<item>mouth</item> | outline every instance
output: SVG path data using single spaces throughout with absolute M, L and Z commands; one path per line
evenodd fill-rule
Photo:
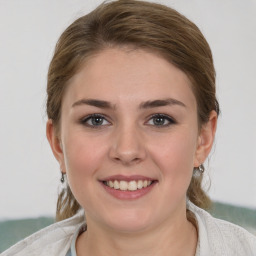
M 106 177 L 103 179 L 99 180 L 107 193 L 119 200 L 133 200 L 138 199 L 145 196 L 146 195 L 155 187 L 154 185 L 159 182 L 156 180 L 149 177 L 138 175 L 127 176 L 121 175 L 113 175 L 115 176 Z
M 126 191 L 134 191 L 141 190 L 153 185 L 156 181 L 154 180 L 141 179 L 139 180 L 132 180 L 128 181 L 124 180 L 114 180 L 114 179 L 112 180 L 102 181 L 102 183 L 106 186 L 115 190 Z

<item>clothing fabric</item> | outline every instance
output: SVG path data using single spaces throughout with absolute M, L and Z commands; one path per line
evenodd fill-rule
M 194 205 L 190 202 L 188 202 L 188 208 L 194 213 L 198 227 L 198 242 L 196 256 L 256 256 L 256 237 L 242 228 L 229 222 L 214 218 L 210 214 Z M 70 256 L 76 256 L 75 247 L 75 243 L 81 229 L 85 224 L 83 211 L 82 211 L 71 218 L 54 224 L 34 234 L 18 243 L 6 251 L 2 253 L 2 256 L 67 256 L 68 251 Z
M 65 256 L 77 256 L 76 251 L 76 241 L 79 235 L 84 232 L 86 231 L 86 225 L 84 222 L 77 230 L 74 235 L 72 239 L 70 248 Z
M 53 224 L 35 233 L 21 241 L 16 244 L 9 249 L 2 253 L 1 256 L 65 256 L 70 247 L 72 239 L 77 229 L 84 221 L 84 214 L 82 210 L 79 213 L 72 217 L 63 221 Z

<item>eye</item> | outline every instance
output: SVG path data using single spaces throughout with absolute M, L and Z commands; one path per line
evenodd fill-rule
M 81 123 L 86 125 L 89 126 L 94 127 L 101 126 L 105 126 L 110 124 L 110 122 L 106 120 L 106 118 L 102 115 L 98 114 L 95 114 L 88 116 L 85 118 L 81 120 Z
M 148 122 L 146 123 L 153 126 L 160 126 L 165 127 L 176 123 L 173 118 L 170 117 L 166 115 L 162 114 L 154 114 L 156 115 L 152 115 Z

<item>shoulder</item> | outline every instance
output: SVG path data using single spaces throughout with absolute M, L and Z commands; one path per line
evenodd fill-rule
M 255 236 L 244 229 L 238 226 L 226 221 L 214 218 L 208 213 L 202 209 L 197 207 L 191 203 L 189 203 L 189 209 L 195 214 L 198 226 L 199 231 L 199 235 L 200 247 L 204 250 L 211 254 L 201 254 L 204 255 L 223 255 L 227 256 L 244 255 L 251 256 L 256 255 L 256 236 Z
M 63 221 L 58 222 L 47 227 L 35 233 L 23 240 L 19 242 L 1 254 L 3 256 L 13 256 L 17 255 L 21 256 L 26 255 L 35 256 L 64 255 L 68 250 L 70 246 L 73 235 L 77 229 L 84 221 L 84 214 L 81 212 L 70 218 Z

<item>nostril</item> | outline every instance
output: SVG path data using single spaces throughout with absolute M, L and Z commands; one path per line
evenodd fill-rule
M 141 158 L 129 156 L 126 155 L 126 156 L 115 157 L 114 159 L 115 161 L 120 162 L 126 165 L 135 164 L 141 162 L 142 160 Z

